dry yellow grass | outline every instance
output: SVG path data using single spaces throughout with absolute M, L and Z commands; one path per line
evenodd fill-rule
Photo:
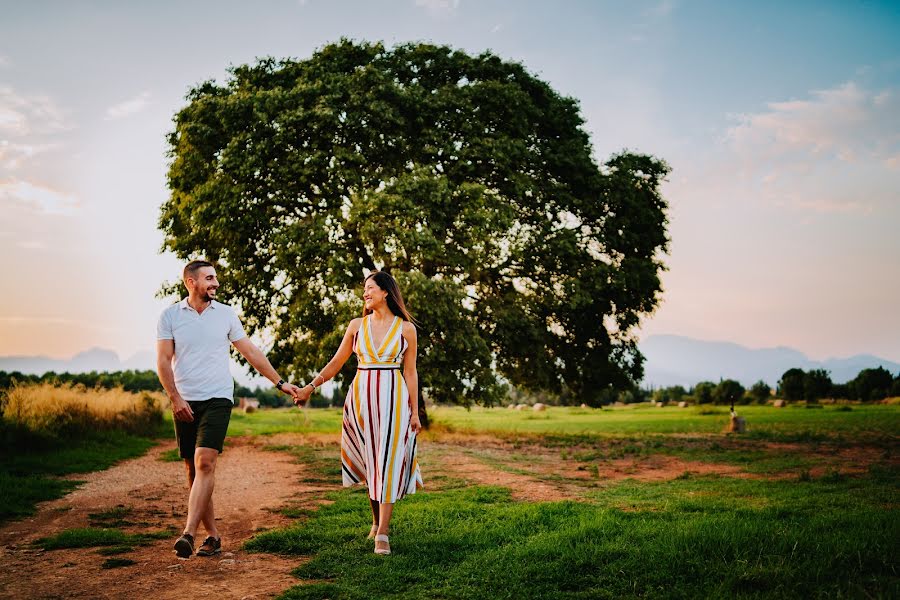
M 9 390 L 2 407 L 3 418 L 8 424 L 35 432 L 55 436 L 87 433 L 93 431 L 117 429 L 133 433 L 152 434 L 162 421 L 164 397 L 158 393 L 130 393 L 121 388 L 109 389 L 87 389 L 79 385 L 57 385 L 43 383 L 37 384 L 16 385 Z

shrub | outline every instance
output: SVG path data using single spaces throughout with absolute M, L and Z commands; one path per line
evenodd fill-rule
M 15 385 L 9 389 L 4 400 L 2 410 L 3 429 L 47 438 L 80 437 L 97 431 L 118 430 L 136 434 L 146 434 L 156 431 L 163 420 L 163 398 L 161 394 L 148 392 L 136 393 L 126 392 L 122 388 L 108 389 L 87 389 L 79 385 L 67 384 L 56 386 L 46 383 Z

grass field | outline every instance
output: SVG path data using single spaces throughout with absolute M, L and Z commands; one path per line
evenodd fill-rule
M 728 407 L 707 405 L 682 408 L 671 406 L 659 408 L 645 404 L 622 407 L 595 409 L 552 407 L 543 412 L 519 411 L 501 408 L 467 410 L 455 407 L 440 407 L 428 412 L 433 421 L 453 429 L 467 431 L 485 431 L 522 434 L 545 434 L 613 436 L 641 434 L 678 434 L 721 433 L 728 423 L 729 411 Z M 750 437 L 805 439 L 847 437 L 851 438 L 896 436 L 900 430 L 900 409 L 891 405 L 838 405 L 820 406 L 814 409 L 800 404 L 779 409 L 768 406 L 739 406 L 736 412 L 747 419 Z
M 495 409 L 438 408 L 429 412 L 436 428 L 422 438 L 426 490 L 399 503 L 391 536 L 395 555 L 387 559 L 373 555 L 366 534 L 369 515 L 364 492 L 354 489 L 331 494 L 332 503 L 313 511 L 300 511 L 295 527 L 263 533 L 247 544 L 252 550 L 311 557 L 295 573 L 305 581 L 282 595 L 292 599 L 357 598 L 523 598 L 898 597 L 900 593 L 897 504 L 900 475 L 895 456 L 900 428 L 900 406 L 854 406 L 850 408 L 740 407 L 750 426 L 749 435 L 722 435 L 729 414 L 725 407 L 680 408 L 637 406 L 601 410 L 554 408 L 542 413 Z M 449 435 L 492 469 L 531 476 L 538 483 L 577 484 L 577 496 L 568 501 L 543 502 L 515 501 L 508 488 L 470 484 L 441 474 L 441 461 L 429 453 L 429 440 L 438 445 Z M 573 478 L 577 470 L 629 459 L 639 462 L 659 455 L 738 465 L 736 477 L 685 472 L 665 480 Z M 330 449 L 302 449 L 300 459 L 322 470 L 322 477 L 337 477 Z M 829 458 L 837 450 L 874 457 L 864 469 L 852 471 Z M 250 414 L 246 426 L 260 433 L 279 431 L 277 411 L 262 419 Z M 339 426 L 339 413 L 333 409 L 308 422 L 309 432 Z M 532 467 L 554 455 L 563 467 L 555 474 Z M 486 435 L 506 442 L 505 450 L 478 450 Z
M 728 423 L 729 411 L 728 407 L 707 405 L 684 408 L 670 407 L 657 408 L 644 403 L 622 407 L 594 409 L 551 407 L 544 412 L 520 411 L 503 408 L 466 408 L 442 406 L 430 409 L 428 413 L 437 430 L 518 435 L 610 437 L 651 434 L 708 434 L 721 433 Z M 768 406 L 740 406 L 737 413 L 746 418 L 749 425 L 748 437 L 802 441 L 839 439 L 846 436 L 847 440 L 892 438 L 900 432 L 900 405 L 826 405 L 811 409 L 800 404 L 779 409 Z M 285 408 L 262 411 L 246 415 L 237 410 L 233 413 L 228 436 L 263 435 L 285 432 L 334 433 L 340 431 L 341 409 L 305 409 Z
M 397 504 L 391 535 L 392 557 L 375 557 L 366 536 L 370 517 L 364 489 L 327 492 L 322 506 L 287 503 L 281 513 L 295 520 L 291 527 L 262 532 L 249 541 L 246 549 L 297 557 L 297 584 L 281 596 L 290 599 L 361 598 L 541 598 L 900 597 L 898 497 L 900 466 L 897 459 L 900 405 L 827 405 L 819 408 L 755 406 L 738 407 L 750 426 L 746 435 L 723 434 L 729 415 L 726 407 L 660 408 L 638 405 L 603 409 L 551 408 L 544 412 L 440 407 L 429 412 L 434 428 L 422 436 L 420 459 L 427 488 Z M 29 513 L 35 501 L 63 493 L 74 485 L 55 475 L 105 468 L 115 460 L 143 453 L 157 435 L 171 436 L 171 416 L 148 438 L 112 431 L 40 453 L 4 453 L 0 476 L 0 500 L 4 519 Z M 340 476 L 337 447 L 341 416 L 340 409 L 281 409 L 233 414 L 229 437 L 250 437 L 265 450 L 289 454 L 305 466 L 304 483 L 334 485 Z M 127 567 L 129 559 L 117 556 L 154 539 L 124 534 L 114 529 L 131 518 L 124 508 L 92 513 L 89 527 L 66 531 L 42 543 L 55 548 L 101 547 L 108 559 L 103 568 Z M 553 500 L 530 498 L 527 493 L 530 487 L 553 491 Z M 501 474 L 503 484 L 486 484 L 484 474 Z M 179 460 L 173 451 L 160 460 Z

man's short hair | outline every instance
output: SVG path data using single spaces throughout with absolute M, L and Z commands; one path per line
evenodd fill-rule
M 186 282 L 187 278 L 192 278 L 196 279 L 196 274 L 201 268 L 208 267 L 215 267 L 211 262 L 203 260 L 195 260 L 190 262 L 184 267 L 183 274 L 183 278 Z

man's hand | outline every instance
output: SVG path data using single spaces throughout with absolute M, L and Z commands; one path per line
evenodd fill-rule
M 313 391 L 312 386 L 307 385 L 302 388 L 298 388 L 298 392 L 294 399 L 294 404 L 301 407 L 305 405 L 309 399 Z
M 192 410 L 187 402 L 180 397 L 171 399 L 174 419 L 185 422 L 192 422 L 194 418 Z
M 288 383 L 286 383 L 281 385 L 281 391 L 288 395 L 292 396 L 294 404 L 297 405 L 297 400 L 298 394 L 301 389 L 295 385 Z

